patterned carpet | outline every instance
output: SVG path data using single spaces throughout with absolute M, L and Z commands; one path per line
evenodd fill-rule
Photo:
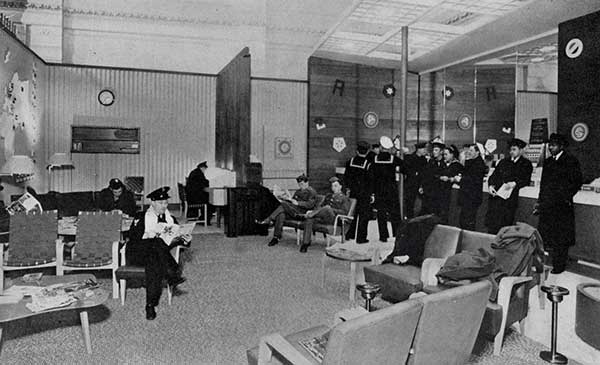
M 350 306 L 347 297 L 349 268 L 343 262 L 330 262 L 325 291 L 320 288 L 322 246 L 318 245 L 310 248 L 307 254 L 299 254 L 293 236 L 285 237 L 280 245 L 268 249 L 265 237 L 242 237 L 231 239 L 218 235 L 197 235 L 190 250 L 184 256 L 187 281 L 181 287 L 188 293 L 174 298 L 172 307 L 167 305 L 165 296 L 157 309 L 158 317 L 153 321 L 146 321 L 144 315 L 144 290 L 140 288 L 129 289 L 125 307 L 117 300 L 111 300 L 89 312 L 93 354 L 89 355 L 85 352 L 77 312 L 71 311 L 45 314 L 3 325 L 3 339 L 0 363 L 6 364 L 246 364 L 246 349 L 256 346 L 260 336 L 274 332 L 288 333 L 321 324 L 330 324 L 335 312 Z M 543 346 L 512 332 L 507 338 L 505 349 L 500 357 L 491 356 L 491 343 L 485 343 L 472 362 L 478 364 L 544 364 L 537 356 Z M 105 274 L 97 273 L 106 288 L 110 291 L 110 282 Z M 387 303 L 377 299 L 373 306 L 384 307 Z

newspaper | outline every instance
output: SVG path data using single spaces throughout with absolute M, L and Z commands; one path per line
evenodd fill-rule
M 17 200 L 11 203 L 6 209 L 9 213 L 9 214 L 13 215 L 20 212 L 29 212 L 35 209 L 41 209 L 41 205 L 39 201 L 30 194 L 29 193 L 25 193 Z
M 33 312 L 38 312 L 55 308 L 68 306 L 91 293 L 91 289 L 99 288 L 100 284 L 94 280 L 90 279 L 85 281 L 56 284 L 45 287 L 40 287 L 41 290 L 32 292 L 31 294 L 32 302 L 24 305 Z
M 292 200 L 293 196 L 289 191 L 288 189 L 283 189 L 277 185 L 273 185 L 273 195 L 280 201 L 288 201 Z
M 170 245 L 173 240 L 177 238 L 185 235 L 192 234 L 194 228 L 197 223 L 188 223 L 180 225 L 175 224 L 173 225 L 168 225 L 161 222 L 162 228 L 162 232 L 161 230 L 160 236 L 167 245 Z
M 327 343 L 329 338 L 329 330 L 327 332 L 320 336 L 315 337 L 304 340 L 298 340 L 299 344 L 307 350 L 315 359 L 318 363 L 322 363 L 325 355 Z

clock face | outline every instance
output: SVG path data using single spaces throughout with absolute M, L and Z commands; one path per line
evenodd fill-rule
M 103 89 L 98 95 L 98 100 L 102 106 L 109 106 L 113 104 L 115 99 L 113 92 L 107 89 Z

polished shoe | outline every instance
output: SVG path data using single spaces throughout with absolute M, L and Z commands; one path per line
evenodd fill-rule
M 298 250 L 302 253 L 306 253 L 308 248 L 311 244 L 309 243 L 307 244 L 305 244 L 301 245 L 300 250 Z
M 565 271 L 565 267 L 556 267 L 551 270 L 551 274 L 560 274 Z
M 153 320 L 156 318 L 157 314 L 153 305 L 146 305 L 146 319 L 149 320 Z
M 379 241 L 385 243 L 387 242 L 387 238 L 380 238 Z
M 364 244 L 369 243 L 369 240 L 366 240 L 362 241 L 356 241 L 357 244 Z
M 267 219 L 261 220 L 256 219 L 255 222 L 256 224 L 261 225 L 269 225 L 271 224 L 271 220 L 269 218 L 265 218 Z
M 268 244 L 269 247 L 276 245 L 279 243 L 279 239 L 275 237 L 273 238 L 272 238 L 270 242 Z

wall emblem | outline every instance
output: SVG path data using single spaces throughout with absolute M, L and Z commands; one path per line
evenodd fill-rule
M 582 122 L 581 122 L 574 124 L 571 130 L 571 136 L 574 141 L 578 142 L 582 142 L 586 140 L 589 134 L 589 128 L 587 124 Z
M 293 138 L 289 137 L 275 137 L 275 159 L 289 159 L 293 158 Z

